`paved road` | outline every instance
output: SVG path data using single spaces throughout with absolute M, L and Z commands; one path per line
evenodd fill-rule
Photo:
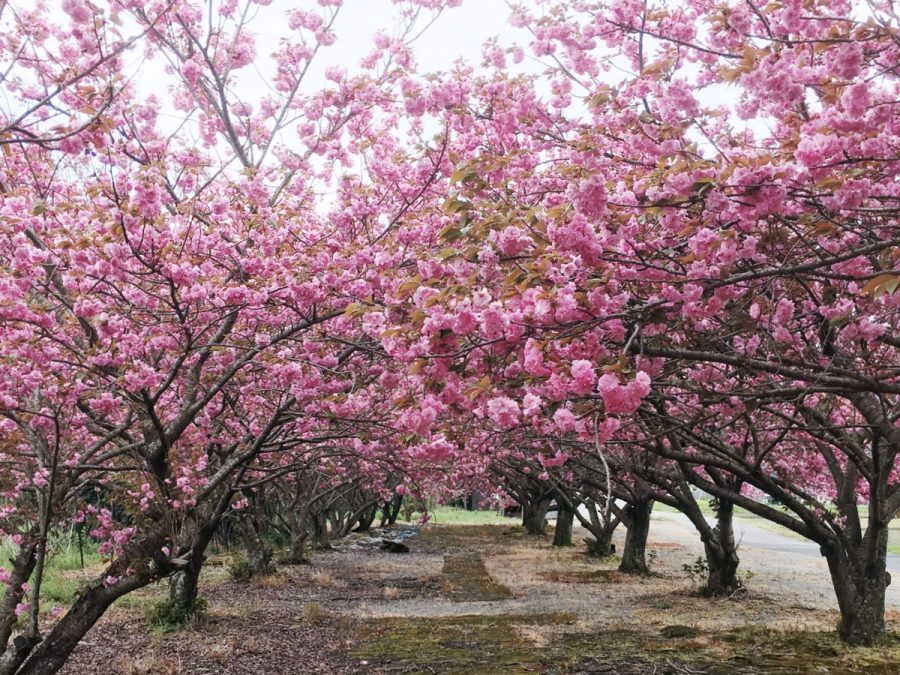
M 752 569 L 760 578 L 764 585 L 773 587 L 786 586 L 801 593 L 805 600 L 819 604 L 834 605 L 833 594 L 825 561 L 816 544 L 790 535 L 784 535 L 759 526 L 750 520 L 736 517 L 734 521 L 735 537 L 739 544 L 738 552 L 742 560 L 742 567 Z M 655 511 L 651 523 L 650 535 L 651 549 L 653 542 L 673 543 L 695 548 L 699 555 L 702 551 L 699 536 L 687 517 L 679 513 Z M 887 568 L 897 582 L 888 587 L 886 600 L 889 608 L 900 609 L 900 555 L 888 554 Z

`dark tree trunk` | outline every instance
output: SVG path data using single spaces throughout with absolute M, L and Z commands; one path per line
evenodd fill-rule
M 592 552 L 591 550 L 592 555 L 599 557 L 607 557 L 615 554 L 615 546 L 612 542 L 614 528 L 605 528 L 602 532 L 600 537 L 596 538 Z M 615 524 L 619 524 L 617 520 Z
M 583 527 L 594 536 L 594 540 L 585 540 L 588 555 L 592 557 L 604 558 L 615 554 L 615 547 L 612 543 L 613 534 L 621 521 L 612 513 L 604 513 L 602 517 L 594 500 L 590 499 L 584 501 L 588 513 L 586 517 L 579 511 L 574 511 L 576 517 Z
M 652 510 L 653 500 L 648 498 L 639 498 L 625 508 L 626 517 L 625 522 L 627 530 L 619 571 L 624 573 L 646 575 L 650 573 L 646 563 L 645 555 L 650 523 L 650 518 Z
M 615 554 L 615 546 L 612 542 L 613 535 L 616 528 L 620 522 L 618 519 L 612 519 L 597 531 L 593 533 L 595 537 L 595 541 L 588 541 L 588 554 L 593 557 L 604 558 Z
M 573 522 L 575 514 L 572 510 L 560 504 L 558 509 L 553 543 L 554 546 L 572 546 L 572 541 Z
M 377 514 L 377 506 L 372 505 L 359 516 L 356 527 L 354 531 L 359 532 L 366 532 L 370 530 Z
M 400 514 L 403 501 L 403 495 L 395 495 L 388 507 L 389 516 L 388 517 L 388 525 L 395 525 Z
M 856 550 L 848 550 L 835 542 L 829 546 L 823 546 L 823 552 L 828 563 L 841 614 L 839 629 L 840 636 L 845 642 L 855 645 L 875 645 L 886 637 L 884 616 L 886 587 L 892 582 L 886 568 L 887 536 L 887 526 L 877 526 L 870 524 L 869 530 Z
M 733 531 L 733 502 L 722 499 L 718 502 L 717 524 L 704 539 L 704 545 L 708 570 L 708 577 L 706 585 L 703 590 L 703 595 L 707 597 L 731 596 L 741 585 L 737 575 L 740 560 L 737 554 Z
M 544 536 L 546 532 L 546 515 L 549 509 L 551 499 L 548 497 L 529 502 L 523 503 L 523 525 L 529 535 L 538 536 Z

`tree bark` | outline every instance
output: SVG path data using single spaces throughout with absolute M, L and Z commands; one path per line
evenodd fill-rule
M 205 557 L 201 554 L 190 560 L 185 567 L 173 574 L 169 580 L 169 601 L 172 605 L 176 605 L 186 611 L 190 609 L 196 601 L 198 596 L 199 582 L 202 567 Z
M 17 604 L 21 602 L 24 595 L 23 586 L 29 579 L 35 566 L 36 560 L 35 542 L 32 540 L 22 546 L 16 558 L 10 561 L 12 565 L 9 584 L 5 592 L 0 608 L 0 648 L 5 650 L 12 634 L 17 617 L 15 611 Z M 0 673 L 4 672 L 0 665 Z
M 36 645 L 19 669 L 14 671 L 18 675 L 49 675 L 60 670 L 76 646 L 115 600 L 152 582 L 156 577 L 148 575 L 140 577 L 136 575 L 122 580 L 112 586 L 96 585 L 81 594 L 63 618 L 58 621 L 46 638 Z
M 829 567 L 841 614 L 839 633 L 844 642 L 855 645 L 873 645 L 882 641 L 886 635 L 884 616 L 886 587 L 892 582 L 886 568 L 887 538 L 887 526 L 877 526 L 870 522 L 870 526 L 860 545 L 851 550 L 836 541 L 822 548 Z
M 741 585 L 736 573 L 740 562 L 737 554 L 733 531 L 733 501 L 720 499 L 718 503 L 717 523 L 710 533 L 709 537 L 704 538 L 704 546 L 708 568 L 708 576 L 706 585 L 703 590 L 703 596 L 710 597 L 731 596 Z
M 573 522 L 575 514 L 572 510 L 559 504 L 554 535 L 553 546 L 572 546 L 572 541 Z
M 370 530 L 377 513 L 377 505 L 372 505 L 360 515 L 357 521 L 357 525 L 354 530 L 356 532 L 366 532 Z
M 529 535 L 538 536 L 544 536 L 546 532 L 546 516 L 551 500 L 549 497 L 543 497 L 523 504 L 523 525 Z
M 645 557 L 646 545 L 649 533 L 650 519 L 652 510 L 653 500 L 648 498 L 641 498 L 628 505 L 625 510 L 627 517 L 625 521 L 627 529 L 622 558 L 619 568 L 620 573 L 647 575 L 649 571 Z

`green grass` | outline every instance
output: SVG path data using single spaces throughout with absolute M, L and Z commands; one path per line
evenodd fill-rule
M 66 607 L 74 601 L 81 582 L 74 575 L 66 573 L 81 569 L 81 557 L 76 536 L 73 531 L 55 532 L 51 539 L 48 559 L 41 584 L 41 612 L 49 612 L 55 607 Z M 11 569 L 11 560 L 18 555 L 18 547 L 8 538 L 0 542 L 0 565 L 8 571 Z M 102 562 L 102 558 L 97 552 L 97 544 L 86 537 L 83 542 L 84 566 L 88 568 Z M 0 599 L 5 591 L 5 587 L 0 587 Z M 33 575 L 30 584 L 34 583 Z
M 470 511 L 460 508 L 440 506 L 432 510 L 430 513 L 432 517 L 429 522 L 437 524 L 487 524 L 508 525 L 518 523 L 520 518 L 509 518 L 499 514 L 495 511 Z

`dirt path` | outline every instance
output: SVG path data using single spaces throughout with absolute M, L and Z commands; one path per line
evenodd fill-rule
M 766 673 L 817 672 L 838 673 L 900 672 L 900 645 L 878 650 L 848 651 L 833 638 L 836 613 L 793 581 L 775 583 L 787 570 L 766 565 L 751 582 L 751 592 L 739 599 L 708 600 L 696 596 L 680 565 L 696 556 L 693 540 L 679 543 L 678 522 L 655 528 L 652 541 L 654 577 L 634 579 L 616 573 L 614 560 L 598 561 L 585 557 L 580 546 L 555 550 L 547 540 L 525 537 L 519 528 L 504 526 L 438 526 L 410 540 L 411 553 L 391 555 L 367 544 L 366 536 L 356 536 L 335 551 L 318 555 L 311 566 L 285 567 L 278 575 L 249 584 L 231 583 L 222 566 L 209 568 L 201 591 L 211 604 L 207 617 L 185 630 L 164 634 L 148 631 L 140 607 L 165 590 L 159 587 L 128 605 L 114 608 L 78 651 L 66 673 L 182 674 L 333 673 Z M 748 549 L 745 553 L 749 565 L 766 562 Z

